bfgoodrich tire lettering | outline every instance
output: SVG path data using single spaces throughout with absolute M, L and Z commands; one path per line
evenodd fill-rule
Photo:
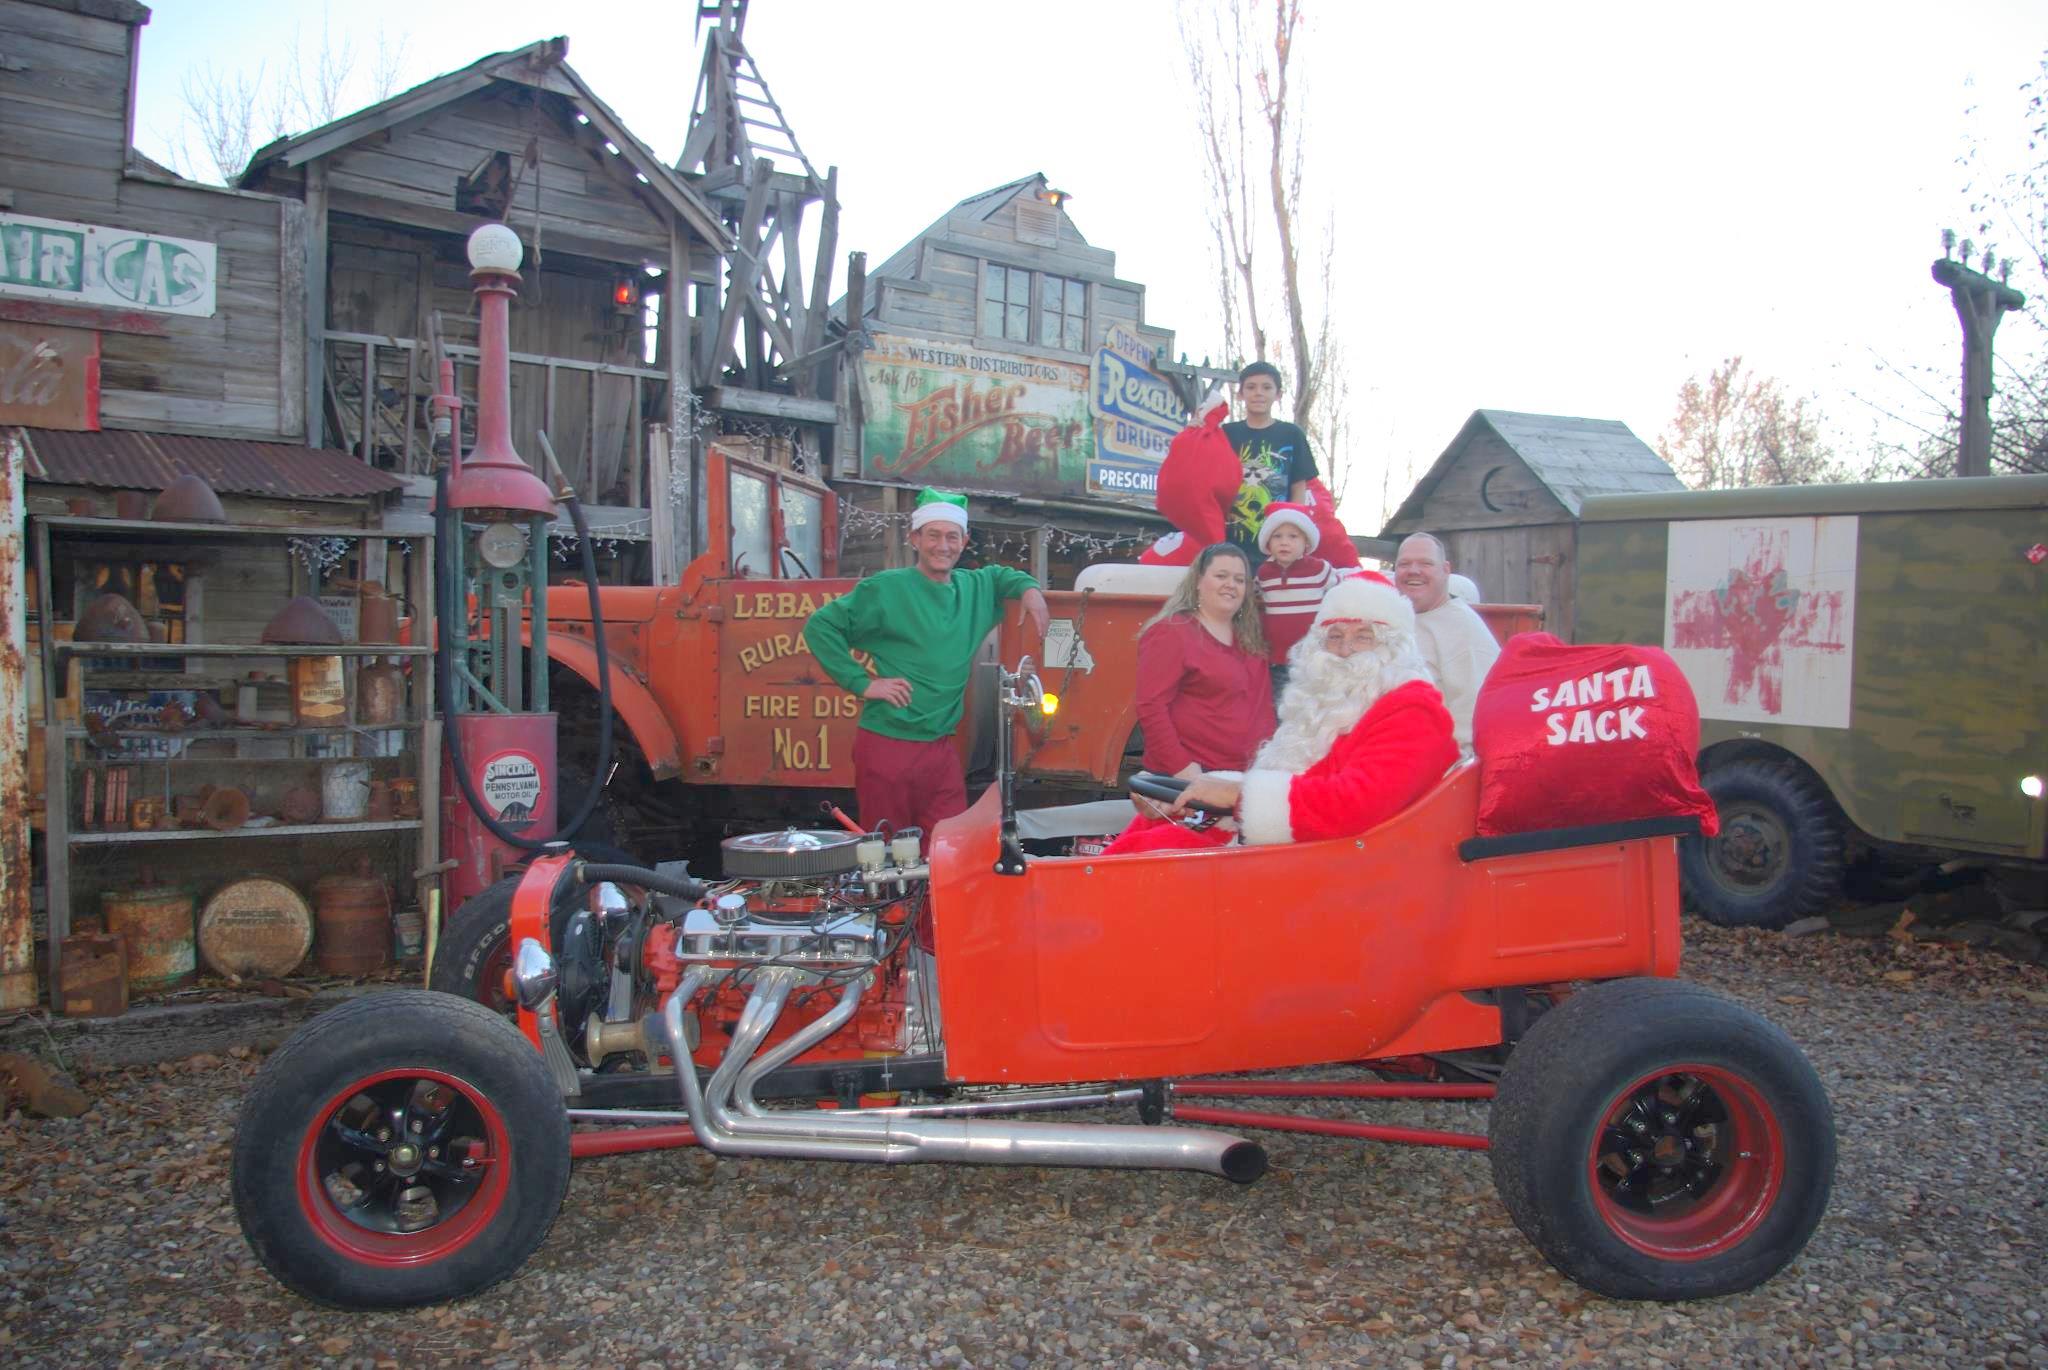
M 566 1193 L 570 1166 L 568 1116 L 537 1052 L 506 1022 L 479 1004 L 425 991 L 399 991 L 352 1001 L 317 1017 L 270 1057 L 246 1098 L 234 1139 L 231 1189 L 237 1216 L 254 1253 L 281 1283 L 313 1301 L 346 1308 L 405 1307 L 473 1295 L 515 1272 L 546 1236 Z
M 1836 1157 L 1832 1110 L 1813 1067 L 1780 1030 L 1749 1010 L 1697 987 L 1671 981 L 1627 980 L 1597 985 L 1570 996 L 1536 1023 L 1510 1056 L 1489 1121 L 1496 1188 L 1516 1225 L 1558 1270 L 1589 1289 L 1616 1298 L 1672 1300 L 1712 1297 L 1746 1290 L 1772 1277 L 1801 1251 L 1827 1207 Z

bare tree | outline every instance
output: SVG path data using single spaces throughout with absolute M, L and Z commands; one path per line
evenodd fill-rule
M 224 185 L 239 175 L 261 140 L 258 107 L 264 87 L 264 68 L 259 64 L 253 76 L 242 73 L 224 73 L 208 62 L 184 73 L 180 98 L 201 150 Z M 173 160 L 181 174 L 192 176 L 200 169 L 174 151 Z
M 280 65 L 273 70 L 260 63 L 253 72 L 223 72 L 208 64 L 186 74 L 181 91 L 183 144 L 171 147 L 170 158 L 182 174 L 194 175 L 201 154 L 224 184 L 231 184 L 245 170 L 253 153 L 269 141 L 326 124 L 354 107 L 387 99 L 399 86 L 408 48 L 402 34 L 396 40 L 380 28 L 368 73 L 360 73 L 354 45 L 345 34 L 337 41 L 324 15 L 317 43 L 309 46 L 296 27 Z M 198 155 L 189 149 L 196 140 Z
M 1332 492 L 1341 495 L 1344 417 L 1326 412 L 1332 396 L 1348 399 L 1349 387 L 1331 388 L 1332 359 L 1338 355 L 1329 287 L 1333 265 L 1334 232 L 1325 229 L 1319 253 L 1304 244 L 1306 115 L 1299 78 L 1297 42 L 1304 30 L 1304 0 L 1179 0 L 1179 26 L 1193 91 L 1195 125 L 1211 190 L 1210 211 L 1226 355 L 1237 360 L 1272 359 L 1286 377 L 1294 421 L 1311 434 Z M 1322 290 L 1304 286 L 1300 259 L 1311 254 L 1320 262 Z M 1271 244 L 1277 267 L 1266 267 L 1262 247 Z M 1265 321 L 1277 316 L 1284 331 L 1274 337 Z
M 1969 230 L 1960 245 L 1964 265 L 1981 265 L 2029 296 L 2026 308 L 2010 318 L 1999 336 L 1995 356 L 1990 463 L 1992 474 L 2048 473 L 2048 53 L 2043 53 L 2034 76 L 2019 87 L 2020 106 L 1975 106 L 1968 113 L 1993 125 L 1973 128 L 1961 157 Z M 1904 428 L 1912 437 L 1878 442 L 1880 473 L 1901 478 L 1940 477 L 1955 473 L 1961 431 L 1959 368 L 1953 365 L 1905 364 L 1873 353 L 1874 368 L 1887 381 L 1883 393 L 1855 392 L 1894 433 Z M 1943 234 L 1944 254 L 1954 249 L 1956 233 Z
M 1710 371 L 1705 381 L 1690 377 L 1680 388 L 1676 413 L 1658 443 L 1659 452 L 1687 486 L 1696 489 L 1730 489 L 1849 480 L 1849 473 L 1823 438 L 1818 413 L 1810 413 L 1806 397 L 1789 397 L 1776 379 L 1754 375 L 1736 355 Z

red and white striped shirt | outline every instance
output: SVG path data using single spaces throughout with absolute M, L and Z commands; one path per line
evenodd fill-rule
M 1255 574 L 1261 601 L 1262 627 L 1268 643 L 1270 662 L 1284 665 L 1289 651 L 1307 632 L 1325 594 L 1340 576 L 1330 564 L 1315 556 L 1304 556 L 1285 568 L 1270 558 L 1261 564 Z

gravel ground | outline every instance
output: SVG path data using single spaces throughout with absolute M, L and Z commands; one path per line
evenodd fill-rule
M 1044 1363 L 1473 1365 L 1795 1364 L 2048 1366 L 2048 1123 L 2048 972 L 1981 951 L 1899 940 L 1723 932 L 1690 923 L 1686 974 L 1767 1012 L 1810 1052 L 1837 1107 L 1841 1159 L 1832 1210 L 1803 1256 L 1771 1283 L 1746 1295 L 1684 1306 L 1622 1304 L 1591 1296 L 1550 1271 L 1505 1217 L 1482 1154 L 1270 1135 L 1275 1171 L 1248 1189 L 1189 1175 L 715 1161 L 698 1151 L 609 1158 L 579 1164 L 562 1219 L 521 1275 L 468 1303 L 400 1314 L 348 1315 L 314 1307 L 273 1284 L 242 1243 L 227 1196 L 228 1143 L 254 1059 L 207 1057 L 84 1080 L 98 1106 L 81 1120 L 0 1120 L 0 1363 L 31 1365 L 482 1363 L 496 1365 L 1035 1365 Z M 1399 1105 L 1378 1116 L 1424 1125 L 1484 1127 L 1484 1105 Z

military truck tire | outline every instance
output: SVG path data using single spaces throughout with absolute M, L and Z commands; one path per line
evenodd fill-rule
M 1715 800 L 1722 826 L 1718 838 L 1685 838 L 1680 847 L 1681 878 L 1688 905 L 1718 926 L 1776 928 L 1825 908 L 1841 891 L 1845 867 L 1844 818 L 1823 785 L 1807 769 L 1789 760 L 1774 761 L 1751 758 L 1715 767 L 1702 776 L 1702 785 Z

